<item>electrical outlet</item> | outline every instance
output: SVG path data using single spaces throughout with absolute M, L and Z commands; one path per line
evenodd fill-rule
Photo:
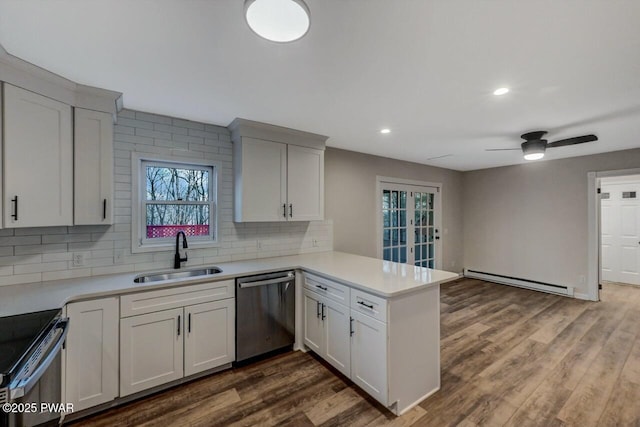
M 318 239 L 314 238 L 312 240 L 312 245 L 313 247 L 317 247 L 319 246 L 318 241 Z
M 76 267 L 80 267 L 85 266 L 87 261 L 90 256 L 90 252 L 75 252 L 77 253 L 73 253 L 73 266 Z
M 114 264 L 123 264 L 124 262 L 124 258 L 125 254 L 124 249 L 116 249 L 114 253 Z

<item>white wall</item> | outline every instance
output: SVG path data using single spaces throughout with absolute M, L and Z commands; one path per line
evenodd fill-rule
M 111 226 L 87 226 L 10 229 L 0 230 L 0 286 L 13 284 L 124 272 L 172 268 L 173 251 L 131 255 L 131 152 L 171 154 L 175 148 L 178 156 L 212 159 L 221 163 L 221 193 L 218 200 L 220 216 L 219 229 L 222 244 L 218 248 L 189 249 L 187 265 L 213 264 L 228 261 L 311 252 L 332 249 L 332 221 L 281 223 L 247 223 L 237 224 L 232 222 L 232 147 L 228 130 L 222 127 L 124 109 L 118 116 L 114 140 L 115 178 L 115 224 Z M 84 267 L 73 268 L 72 257 L 74 252 L 88 252 L 90 256 Z M 114 263 L 115 250 L 124 250 L 122 263 Z M 318 247 L 311 246 L 314 238 L 318 240 Z M 258 251 L 257 240 L 262 242 L 262 248 Z
M 463 231 L 462 222 L 462 173 L 456 171 L 333 148 L 328 148 L 325 154 L 325 217 L 333 221 L 335 250 L 366 256 L 377 257 L 377 242 L 376 217 L 379 206 L 376 199 L 376 176 L 382 176 L 423 181 L 442 184 L 442 231 L 441 235 L 443 252 L 442 269 L 458 272 L 462 270 L 463 251 L 462 246 Z
M 589 156 L 529 163 L 519 165 L 467 172 L 463 174 L 464 204 L 464 264 L 466 268 L 487 272 L 575 287 L 578 294 L 587 294 L 585 279 L 587 275 L 587 172 L 626 169 L 640 167 L 640 149 L 635 149 Z

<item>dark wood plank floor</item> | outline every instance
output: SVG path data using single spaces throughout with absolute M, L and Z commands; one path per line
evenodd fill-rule
M 607 284 L 602 293 L 602 302 L 592 303 L 469 279 L 463 279 L 442 286 L 441 310 L 442 316 L 442 389 L 400 418 L 394 416 L 312 355 L 299 352 L 285 354 L 248 366 L 214 375 L 80 421 L 76 425 L 97 426 L 223 426 L 234 425 L 343 426 L 376 425 L 407 426 L 640 426 L 640 288 Z

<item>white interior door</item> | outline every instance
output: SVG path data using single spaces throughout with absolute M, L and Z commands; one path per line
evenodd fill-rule
M 438 208 L 440 198 L 438 188 L 432 187 L 381 182 L 380 188 L 381 214 L 381 259 L 431 268 L 440 268 L 441 254 L 440 228 Z
M 602 219 L 601 236 L 602 268 L 602 280 L 640 285 L 640 183 L 621 183 L 621 184 L 602 185 L 602 192 L 601 215 Z

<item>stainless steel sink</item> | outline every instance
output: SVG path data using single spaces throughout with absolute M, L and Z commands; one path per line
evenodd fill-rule
M 151 282 L 186 278 L 211 275 L 213 275 L 223 272 L 219 267 L 212 266 L 210 267 L 187 270 L 145 274 L 135 277 L 134 282 L 137 283 L 147 283 Z

